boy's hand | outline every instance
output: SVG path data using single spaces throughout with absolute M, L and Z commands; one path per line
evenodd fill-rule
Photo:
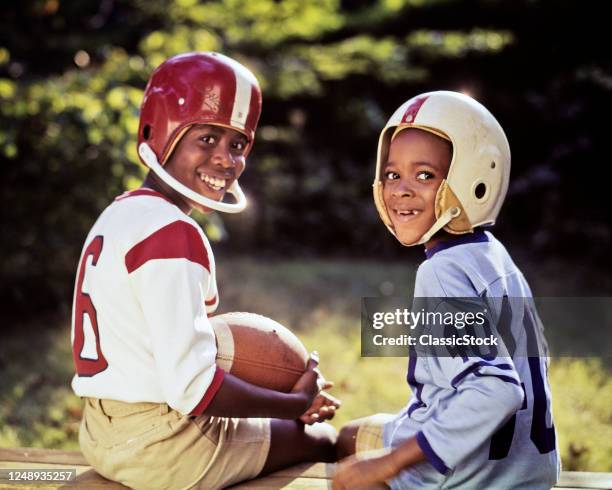
M 296 383 L 291 391 L 291 393 L 297 394 L 303 397 L 304 406 L 307 410 L 311 406 L 319 393 L 327 383 L 317 367 L 319 362 L 318 353 L 316 352 L 312 352 L 305 371 Z
M 309 409 L 301 416 L 299 418 L 304 424 L 311 425 L 317 422 L 322 422 L 333 418 L 337 409 L 341 407 L 341 401 L 322 390 L 315 398 Z M 328 389 L 333 387 L 333 382 L 326 382 L 322 389 Z
M 333 490 L 349 490 L 372 487 L 378 485 L 384 484 L 384 482 L 394 477 L 399 471 L 391 456 L 391 449 L 384 449 L 359 454 L 351 456 L 343 460 L 338 464 L 335 476 L 332 483 Z

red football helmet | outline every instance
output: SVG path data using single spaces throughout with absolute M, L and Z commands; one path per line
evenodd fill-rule
M 238 201 L 233 204 L 214 201 L 186 187 L 167 173 L 163 167 L 181 137 L 194 124 L 211 124 L 227 127 L 243 133 L 248 139 L 247 154 L 250 150 L 261 111 L 261 92 L 255 76 L 245 67 L 233 59 L 215 52 L 191 52 L 172 57 L 160 65 L 153 73 L 145 89 L 140 115 L 138 138 L 138 152 L 142 162 L 152 170 L 166 183 L 189 199 L 210 208 L 227 212 L 240 212 L 246 207 L 246 200 L 236 180 L 228 190 Z

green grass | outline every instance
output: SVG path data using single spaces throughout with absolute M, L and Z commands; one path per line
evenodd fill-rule
M 0 382 L 0 446 L 5 447 L 25 446 L 74 449 L 78 448 L 77 436 L 79 421 L 82 412 L 80 399 L 73 394 L 70 387 L 73 367 L 70 346 L 70 330 L 68 325 L 63 324 L 58 327 L 53 320 L 42 319 L 38 322 L 25 324 L 14 330 L 11 336 L 4 334 L 0 348 L 0 364 L 2 371 Z
M 318 349 L 321 359 L 321 368 L 327 378 L 337 383 L 332 392 L 343 400 L 343 406 L 332 423 L 338 428 L 346 421 L 374 413 L 399 411 L 406 403 L 410 394 L 405 381 L 407 358 L 360 358 L 360 299 L 364 296 L 379 296 L 382 292 L 402 295 L 411 293 L 414 280 L 415 267 L 409 264 L 343 261 L 310 260 L 306 261 L 234 260 L 226 257 L 218 260 L 221 301 L 220 311 L 251 311 L 269 316 L 294 329 L 310 350 Z M 80 400 L 72 394 L 69 386 L 72 370 L 68 325 L 39 320 L 19 327 L 0 344 L 0 447 L 28 446 L 75 449 L 81 406 Z M 612 382 L 609 371 L 597 360 L 554 359 L 549 373 L 553 394 L 553 408 L 565 470 L 612 471 Z M 559 294 L 557 281 L 552 277 L 548 281 L 540 273 L 538 294 Z

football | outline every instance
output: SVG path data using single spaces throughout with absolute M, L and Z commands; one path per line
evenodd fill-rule
M 253 384 L 278 391 L 289 392 L 305 370 L 310 355 L 302 343 L 288 328 L 273 320 L 261 315 L 244 312 L 233 312 L 211 317 L 210 320 L 215 334 L 217 346 L 217 366 L 243 380 Z

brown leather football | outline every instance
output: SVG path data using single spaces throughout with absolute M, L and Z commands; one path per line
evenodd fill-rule
M 301 341 L 286 327 L 271 319 L 261 315 L 245 312 L 233 312 L 211 317 L 210 320 L 216 337 L 217 349 L 216 361 L 219 367 L 243 380 L 256 385 L 288 393 L 305 370 L 309 355 Z

